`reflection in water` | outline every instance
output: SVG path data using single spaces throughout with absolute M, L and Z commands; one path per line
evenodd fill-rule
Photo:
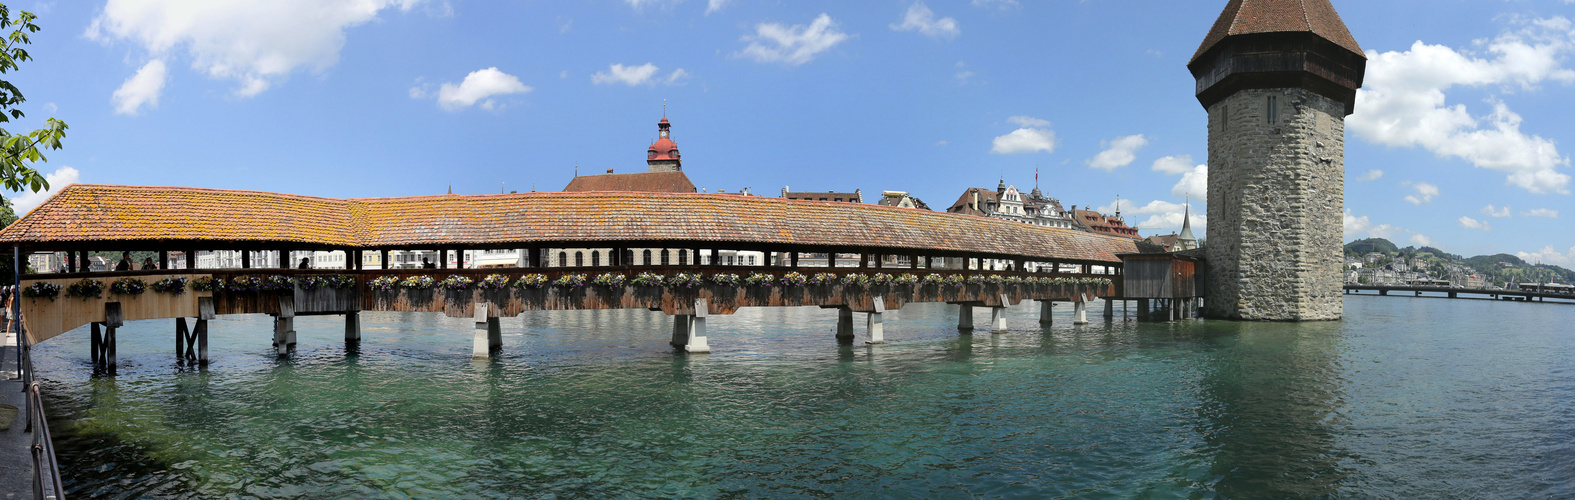
M 172 361 L 173 324 L 135 321 L 121 330 L 121 375 L 92 379 L 84 329 L 49 340 L 35 351 L 69 489 L 74 496 L 321 498 L 396 496 L 427 498 L 504 497 L 1100 497 L 1499 496 L 1574 496 L 1575 346 L 1561 331 L 1567 310 L 1535 305 L 1353 297 L 1344 322 L 1297 325 L 1214 322 L 1071 324 L 1070 307 L 1042 328 L 1033 303 L 1009 311 L 1010 333 L 958 335 L 956 306 L 914 304 L 887 318 L 886 344 L 839 346 L 834 339 L 836 312 L 814 308 L 749 309 L 709 319 L 712 355 L 673 354 L 670 318 L 643 310 L 530 313 L 504 322 L 504 350 L 497 361 L 473 361 L 471 320 L 426 313 L 362 313 L 362 342 L 346 346 L 341 317 L 298 317 L 299 349 L 288 361 L 274 356 L 267 316 L 227 316 L 210 324 L 211 365 L 195 372 Z
M 1199 428 L 1215 457 L 1209 471 L 1215 490 L 1228 496 L 1321 496 L 1334 494 L 1352 470 L 1340 462 L 1351 457 L 1338 449 L 1335 435 L 1347 431 L 1348 422 L 1339 414 L 1343 398 L 1340 362 L 1341 326 L 1335 322 L 1298 325 L 1278 323 L 1215 323 L 1202 341 L 1221 347 L 1207 354 L 1200 394 Z

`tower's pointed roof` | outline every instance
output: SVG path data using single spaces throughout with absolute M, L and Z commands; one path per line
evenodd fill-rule
M 1197 241 L 1190 227 L 1190 204 L 1184 208 L 1184 224 L 1181 232 L 1178 238 L 1178 241 L 1184 240 Z
M 1230 36 L 1269 33 L 1294 32 L 1310 32 L 1361 56 L 1363 51 L 1331 4 L 1329 0 L 1231 0 L 1206 37 L 1193 57 L 1194 62 L 1221 41 Z

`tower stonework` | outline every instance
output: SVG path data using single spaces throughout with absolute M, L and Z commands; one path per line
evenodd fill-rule
M 1268 321 L 1340 320 L 1343 303 L 1342 281 L 1344 192 L 1344 118 L 1353 111 L 1356 89 L 1360 87 L 1367 59 L 1327 0 L 1231 0 L 1188 67 L 1197 80 L 1197 97 L 1208 113 L 1209 153 L 1206 300 L 1204 314 L 1213 318 Z

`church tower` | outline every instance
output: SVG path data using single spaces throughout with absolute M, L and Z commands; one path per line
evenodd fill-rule
M 659 132 L 659 139 L 648 148 L 648 156 L 647 161 L 650 172 L 678 172 L 682 171 L 680 155 L 675 143 L 670 136 L 670 123 L 665 116 L 658 122 Z
M 1205 315 L 1216 318 L 1267 321 L 1337 320 L 1342 316 L 1342 259 L 1345 117 L 1353 112 L 1357 88 L 1361 88 L 1366 62 L 1363 52 L 1328 0 L 1231 0 L 1187 66 L 1196 80 L 1196 97 L 1207 111 L 1209 128 L 1207 262 Z

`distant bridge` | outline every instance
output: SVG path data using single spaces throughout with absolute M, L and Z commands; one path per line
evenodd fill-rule
M 1505 290 L 1501 289 L 1475 289 L 1435 286 L 1397 285 L 1377 285 L 1345 284 L 1344 289 L 1346 294 L 1353 295 L 1405 296 L 1461 299 L 1519 301 L 1567 304 L 1575 304 L 1575 294 L 1562 292 Z

